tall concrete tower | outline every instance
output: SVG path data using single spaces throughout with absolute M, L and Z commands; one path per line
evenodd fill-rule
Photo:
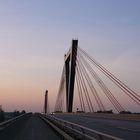
M 47 110 L 48 108 L 48 90 L 46 90 L 45 95 L 44 108 L 44 112 L 45 114 L 49 111 Z

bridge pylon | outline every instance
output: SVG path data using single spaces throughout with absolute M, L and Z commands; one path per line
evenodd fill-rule
M 46 90 L 45 95 L 44 108 L 44 112 L 45 114 L 49 111 L 47 110 L 48 108 L 48 90 Z
M 75 77 L 76 66 L 77 52 L 78 44 L 78 40 L 72 40 L 72 46 L 68 52 L 65 56 L 65 64 L 66 80 L 66 108 L 67 112 L 72 112 L 73 104 L 74 87 Z

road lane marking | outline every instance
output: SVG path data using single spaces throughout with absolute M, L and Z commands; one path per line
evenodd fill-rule
M 122 127 L 117 127 L 117 128 L 125 130 L 130 131 L 137 133 L 140 133 L 140 130 L 135 130 Z

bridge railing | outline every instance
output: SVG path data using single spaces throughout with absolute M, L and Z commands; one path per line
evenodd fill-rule
M 18 120 L 22 117 L 28 114 L 23 114 L 21 115 L 20 115 L 11 119 L 8 120 L 1 123 L 0 124 L 0 131 L 7 127 L 13 123 Z
M 60 119 L 52 115 L 46 115 L 44 116 L 58 127 L 69 134 L 73 137 L 77 139 L 92 140 L 122 140 L 122 139 L 106 134 L 103 133 L 89 128 L 73 123 Z

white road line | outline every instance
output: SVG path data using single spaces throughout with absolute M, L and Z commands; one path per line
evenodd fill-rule
M 130 131 L 137 133 L 140 133 L 140 130 L 135 130 L 122 127 L 117 127 L 117 128 L 125 130 Z

